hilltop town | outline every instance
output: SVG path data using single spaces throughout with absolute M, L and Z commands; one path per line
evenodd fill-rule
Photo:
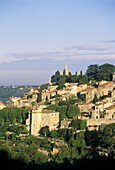
M 52 78 L 49 79 L 49 83 L 40 87 L 32 87 L 28 93 L 24 94 L 24 98 L 18 97 L 10 97 L 8 101 L 4 105 L 1 101 L 0 104 L 0 109 L 3 109 L 5 107 L 16 107 L 20 108 L 25 107 L 30 107 L 32 110 L 31 116 L 32 118 L 32 123 L 30 120 L 30 114 L 28 120 L 27 118 L 26 123 L 28 126 L 28 130 L 32 129 L 31 130 L 31 134 L 37 136 L 38 136 L 39 132 L 42 127 L 48 126 L 50 130 L 52 130 L 57 129 L 58 125 L 62 128 L 66 127 L 68 129 L 69 125 L 76 117 L 71 117 L 67 118 L 67 116 L 63 117 L 60 123 L 59 115 L 60 113 L 55 110 L 55 107 L 51 110 L 48 109 L 50 105 L 53 106 L 57 105 L 61 102 L 64 103 L 71 101 L 73 98 L 73 104 L 78 107 L 80 111 L 79 118 L 80 119 L 86 119 L 87 121 L 87 128 L 90 130 L 98 129 L 99 126 L 103 123 L 107 124 L 115 122 L 115 72 L 113 72 L 112 79 L 111 81 L 102 80 L 98 82 L 94 81 L 90 81 L 87 83 L 80 84 L 76 83 L 72 83 L 66 82 L 62 88 L 59 88 L 59 86 L 56 82 L 56 80 L 52 80 Z M 62 76 L 64 76 L 69 77 L 70 71 L 67 67 L 67 61 L 65 64 L 65 69 L 62 70 Z
M 95 147 L 99 158 L 103 155 L 113 158 L 114 147 L 114 143 L 115 107 L 115 72 L 113 71 L 109 74 L 108 78 L 97 81 L 96 78 L 91 78 L 96 75 L 90 73 L 90 77 L 88 77 L 88 69 L 87 75 L 83 75 L 82 70 L 78 76 L 76 71 L 74 76 L 67 67 L 67 61 L 65 64 L 65 69 L 62 70 L 62 74 L 58 71 L 49 79 L 49 83 L 36 87 L 31 87 L 29 92 L 25 93 L 23 97 L 10 97 L 6 103 L 0 102 L 0 140 L 4 141 L 7 145 L 3 144 L 0 147 L 2 148 L 7 147 L 5 148 L 10 148 L 11 152 L 10 153 L 12 158 L 15 159 L 15 153 L 19 159 L 23 157 L 21 152 L 26 156 L 25 160 L 27 164 L 32 163 L 32 161 L 41 163 L 40 161 L 38 157 L 40 157 L 42 163 L 50 162 L 51 160 L 56 163 L 60 162 L 63 163 L 65 158 L 69 161 L 70 165 L 74 163 L 73 160 L 85 158 L 89 159 L 89 153 L 93 151 L 95 152 Z M 89 67 L 97 68 L 97 65 L 90 65 Z M 103 66 L 108 68 L 108 63 Z M 36 147 L 38 151 L 31 151 L 35 149 Z M 34 157 L 31 156 L 31 152 L 33 152 Z M 20 148 L 24 149 L 23 153 Z M 97 80 L 99 75 L 97 72 Z M 42 154 L 35 156 L 34 154 L 38 154 Z M 70 156 L 72 152 L 73 157 Z M 109 133 L 111 130 L 111 135 Z M 60 156 L 62 157 L 60 161 Z M 92 159 L 94 158 L 92 155 Z

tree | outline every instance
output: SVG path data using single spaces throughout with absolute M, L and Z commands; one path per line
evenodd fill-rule
M 100 80 L 104 80 L 111 81 L 112 79 L 112 75 L 115 70 L 115 65 L 109 64 L 110 63 L 106 63 L 104 64 L 99 66 L 99 71 L 97 75 L 98 77 L 99 82 Z
M 94 96 L 93 102 L 94 104 L 100 100 L 98 99 L 96 93 Z
M 84 84 L 88 83 L 88 79 L 87 75 L 79 75 L 78 78 L 78 83 L 80 84 Z
M 78 117 L 78 116 L 80 113 L 80 108 L 79 110 L 78 106 L 72 105 L 70 105 L 68 109 L 67 114 L 68 118 L 74 118 Z
M 66 77 L 62 76 L 62 78 L 61 76 L 58 82 L 58 89 L 61 89 L 66 86 L 64 85 L 66 81 Z
M 64 119 L 65 117 L 66 119 L 67 107 L 68 106 L 62 105 L 64 106 L 58 106 L 57 111 L 57 112 L 61 112 L 59 114 L 59 119 L 60 121 Z
M 55 79 L 57 82 L 60 78 L 60 72 L 57 70 L 55 73 Z
M 39 132 L 41 134 L 44 136 L 47 136 L 49 132 L 49 127 L 47 126 L 43 127 L 42 127 Z
M 9 119 L 11 123 L 11 124 L 15 124 L 16 122 L 16 111 L 12 108 L 10 109 L 9 110 Z
M 49 104 L 48 110 L 55 110 L 56 111 L 58 107 L 56 104 L 51 104 L 50 106 Z
M 87 77 L 88 75 L 89 80 L 96 80 L 97 78 L 97 74 L 99 71 L 99 66 L 96 64 L 92 65 L 89 65 L 87 70 L 86 73 Z
M 69 126 L 74 128 L 80 130 L 80 125 L 82 120 L 78 119 L 76 119 L 72 121 Z
M 80 130 L 85 130 L 87 125 L 87 120 L 83 119 L 85 120 L 82 120 L 80 126 Z
M 43 164 L 47 162 L 48 162 L 48 156 L 44 155 L 41 153 L 37 151 L 32 157 L 31 159 L 33 160 L 31 161 L 35 163 L 33 164 Z
M 82 69 L 80 72 L 80 76 L 82 76 Z

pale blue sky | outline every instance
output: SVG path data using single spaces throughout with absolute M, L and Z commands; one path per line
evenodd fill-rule
M 65 63 L 65 59 L 68 63 L 68 66 L 72 72 L 83 70 L 85 72 L 88 65 L 93 64 L 102 64 L 108 62 L 115 65 L 115 0 L 0 0 L 0 85 L 19 85 L 24 84 L 37 85 L 48 82 L 49 77 L 58 69 L 61 71 L 64 67 Z

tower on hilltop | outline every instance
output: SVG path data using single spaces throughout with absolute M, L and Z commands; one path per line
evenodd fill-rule
M 65 61 L 65 69 L 62 70 L 62 75 L 64 75 L 69 76 L 70 70 L 68 70 L 67 65 L 67 61 Z

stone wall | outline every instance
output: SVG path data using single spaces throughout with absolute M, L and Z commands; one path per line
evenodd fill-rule
M 99 119 L 88 119 L 87 122 L 87 126 L 91 125 L 89 126 L 98 125 L 98 126 L 101 125 L 102 123 L 106 124 L 115 123 L 115 118 L 113 119 L 108 119 L 103 118 Z

